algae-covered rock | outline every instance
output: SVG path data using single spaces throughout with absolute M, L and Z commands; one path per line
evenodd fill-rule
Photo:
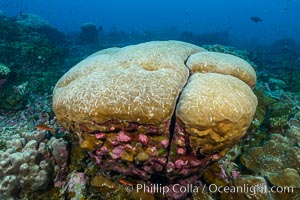
M 282 90 L 286 87 L 286 83 L 283 81 L 279 79 L 274 78 L 270 78 L 268 82 L 269 88 L 274 91 L 278 90 Z
M 269 127 L 273 132 L 280 133 L 285 125 L 286 127 L 287 125 L 287 123 L 290 117 L 295 111 L 294 107 L 291 103 L 282 101 L 277 101 L 276 103 L 272 104 L 267 108 L 269 108 L 268 119 L 268 123 Z
M 232 190 L 229 192 L 222 192 L 221 195 L 221 199 L 234 199 L 245 200 L 249 199 L 250 196 L 252 200 L 253 199 L 272 199 L 269 192 L 267 192 L 268 190 L 268 186 L 266 180 L 262 177 L 258 176 L 244 175 L 239 177 L 235 180 L 235 181 L 234 185 L 232 187 L 228 187 Z
M 210 194 L 209 193 L 206 188 L 203 187 L 205 186 L 199 186 L 198 189 L 199 192 L 197 192 L 193 193 L 192 199 L 195 200 L 212 200 L 214 199 L 212 195 Z
M 71 171 L 68 177 L 68 182 L 67 182 L 65 187 L 67 191 L 68 197 L 70 199 L 78 200 L 87 198 L 86 197 L 87 191 L 87 187 L 88 177 L 83 173 L 81 172 Z
M 99 189 L 99 192 L 106 192 L 110 191 L 111 192 L 115 190 L 118 186 L 110 180 L 108 178 L 101 176 L 96 176 L 92 177 L 90 184 L 92 187 L 97 188 L 98 191 Z
M 299 189 L 300 187 L 300 176 L 298 172 L 294 169 L 290 168 L 285 168 L 282 173 L 272 173 L 268 174 L 267 178 L 270 182 L 273 185 L 283 187 L 287 186 L 297 188 Z
M 288 124 L 291 128 L 293 128 L 297 130 L 298 129 L 300 129 L 300 112 L 298 112 L 293 116 L 295 117 L 290 118 Z

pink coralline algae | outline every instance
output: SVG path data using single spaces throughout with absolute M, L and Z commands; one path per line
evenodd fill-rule
M 69 174 L 69 175 L 67 184 L 64 186 L 67 193 L 72 194 L 72 196 L 71 200 L 85 199 L 83 198 L 85 197 L 84 195 L 86 191 L 86 186 L 88 179 L 88 177 L 82 172 L 74 172 L 74 171 Z
M 147 136 L 143 134 L 139 134 L 138 138 L 139 136 L 139 140 L 145 147 L 147 145 L 148 141 L 149 140 Z
M 96 133 L 95 135 L 96 139 L 104 139 L 105 137 L 105 133 Z
M 122 142 L 128 142 L 132 139 L 130 137 L 126 135 L 124 131 L 122 131 L 118 133 L 118 136 L 117 141 Z
M 169 141 L 167 140 L 162 140 L 161 143 L 163 147 L 167 148 L 169 145 Z
M 177 169 L 184 168 L 188 163 L 188 161 L 178 160 L 176 160 L 175 163 L 175 168 L 179 168 Z
M 167 157 L 166 144 L 168 144 L 168 137 L 159 133 L 152 135 L 138 134 L 137 137 L 132 137 L 132 132 L 131 134 L 127 127 L 127 130 L 121 130 L 117 133 L 110 134 L 106 134 L 104 138 L 103 133 L 96 133 L 95 138 L 99 140 L 102 145 L 95 151 L 89 153 L 90 156 L 100 165 L 102 169 L 110 170 L 114 170 L 128 175 L 136 175 L 140 176 L 144 179 L 149 179 L 153 173 L 161 171 L 167 163 Z M 157 131 L 157 129 L 150 128 L 152 132 Z M 136 169 L 136 165 L 140 165 L 140 167 Z M 126 165 L 122 164 L 127 161 Z
M 115 147 L 112 151 L 112 154 L 111 155 L 113 159 L 116 159 L 121 158 L 121 154 L 124 153 L 124 147 L 120 146 Z
M 178 148 L 177 151 L 178 154 L 183 155 L 185 154 L 186 150 L 183 148 Z

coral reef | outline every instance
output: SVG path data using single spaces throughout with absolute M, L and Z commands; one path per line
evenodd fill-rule
M 179 37 L 178 39 L 181 41 L 182 41 L 198 45 L 209 44 L 221 44 L 225 45 L 228 43 L 229 39 L 229 34 L 228 30 L 223 30 L 225 31 L 214 32 L 198 34 L 191 32 L 182 32 Z
M 7 81 L 4 88 L 2 87 L 0 95 L 0 112 L 10 110 L 15 110 L 23 108 L 28 103 L 29 97 L 29 93 L 24 93 L 24 95 L 20 95 L 19 93 L 14 91 L 14 87 L 22 84 L 28 81 L 28 90 L 36 93 L 40 92 L 42 94 L 47 93 L 51 93 L 51 89 L 58 77 L 60 77 L 62 73 L 59 68 L 64 61 L 67 52 L 67 48 L 53 44 L 45 34 L 38 32 L 34 29 L 17 23 L 12 18 L 0 18 L 0 24 L 1 28 L 0 33 L 0 43 L 1 47 L 0 52 L 0 61 L 11 70 L 10 77 Z M 63 45 L 62 41 L 60 44 Z
M 3 79 L 1 78 L 6 78 L 11 71 L 8 67 L 3 64 L 0 63 L 0 78 Z
M 26 105 L 24 109 L 17 112 L 6 112 L 0 115 L 0 136 L 4 136 L 8 134 L 11 135 L 20 134 L 24 132 L 31 132 L 35 130 L 35 126 L 39 124 L 45 124 L 53 126 L 56 125 L 59 132 L 63 132 L 56 123 L 56 120 L 53 115 L 52 108 L 51 99 L 52 101 L 52 96 L 48 94 L 42 96 L 36 95 L 31 96 L 32 101 Z
M 59 173 L 58 171 L 64 170 L 66 166 L 67 158 L 66 142 L 60 139 L 56 139 L 53 137 L 49 140 L 47 140 L 45 131 L 37 131 L 30 133 L 24 133 L 20 135 L 14 135 L 10 136 L 11 140 L 7 139 L 6 142 L 6 151 L 1 152 L 0 163 L 0 194 L 0 198 L 9 198 L 24 197 L 27 193 L 40 191 L 42 190 L 46 190 L 49 186 L 53 182 L 55 175 Z
M 269 192 L 265 192 L 267 187 L 267 183 L 265 179 L 263 177 L 247 175 L 245 175 L 236 179 L 235 183 L 234 185 L 236 189 L 234 191 L 230 192 L 222 192 L 221 197 L 221 199 L 238 199 L 242 200 L 251 199 L 272 199 L 272 198 Z M 240 188 L 245 188 L 246 185 L 248 188 L 244 190 Z
M 254 147 L 250 149 L 246 152 L 242 154 L 241 158 L 241 162 L 250 170 L 255 174 L 260 175 L 267 175 L 268 173 L 279 172 L 283 171 L 286 168 L 294 168 L 299 172 L 300 168 L 299 167 L 299 159 L 297 159 L 299 156 L 299 151 L 297 137 L 300 137 L 290 131 L 287 133 L 287 137 L 282 136 L 278 134 L 271 134 L 269 140 L 261 147 Z
M 81 25 L 81 30 L 77 43 L 83 45 L 88 44 L 92 44 L 97 42 L 98 40 L 99 35 L 99 31 L 96 25 L 92 23 L 86 23 Z
M 300 53 L 300 44 L 292 39 L 287 38 L 285 39 L 281 39 L 276 41 L 272 44 L 263 48 L 257 50 L 260 56 L 260 62 L 263 67 L 264 75 L 266 76 L 261 77 L 261 81 L 269 82 L 263 79 L 270 79 L 272 78 L 280 80 L 284 82 L 284 87 L 285 91 L 293 92 L 296 93 L 300 91 L 299 76 L 300 78 L 300 59 L 299 61 Z
M 294 115 L 297 111 L 300 100 L 299 94 L 295 93 L 288 92 L 284 87 L 284 82 L 278 79 L 270 78 L 263 83 L 259 84 L 260 86 L 257 87 L 261 94 L 261 102 L 260 104 L 261 108 L 265 107 L 264 110 L 265 110 L 264 114 L 265 118 L 264 124 L 268 129 L 268 133 L 276 133 L 283 134 L 288 127 L 287 121 L 289 121 L 290 117 Z
M 15 112 L 5 113 L 5 115 L 0 115 L 0 159 L 1 171 L 0 175 L 1 189 L 1 199 L 36 199 L 40 200 L 45 199 L 57 200 L 59 195 L 59 190 L 52 186 L 62 184 L 62 180 L 66 178 L 67 168 L 67 157 L 69 156 L 67 148 L 66 141 L 62 138 L 65 134 L 63 129 L 59 126 L 51 110 L 51 95 L 39 96 L 35 95 L 31 98 L 35 100 L 27 105 L 25 109 Z M 45 127 L 50 126 L 49 130 L 42 130 L 35 127 L 40 124 L 44 124 Z
M 276 173 L 272 174 L 269 174 L 267 177 L 271 184 L 277 186 L 283 186 L 281 187 L 287 186 L 291 186 L 295 188 L 300 188 L 300 178 L 299 174 L 295 169 L 287 168 L 286 169 L 285 168 L 281 174 Z
M 284 38 L 286 39 L 281 39 L 274 42 L 268 47 L 261 49 L 262 61 L 266 69 L 276 70 L 280 70 L 280 69 L 285 71 L 292 70 L 299 70 L 300 62 L 299 58 L 300 54 L 300 44 L 295 41 L 294 40 L 289 38 Z
M 285 90 L 296 93 L 300 91 L 300 70 L 294 71 L 290 71 L 280 70 L 274 73 L 272 70 L 273 76 L 280 78 L 285 83 Z
M 3 85 L 7 82 L 8 78 L 8 76 L 11 71 L 8 67 L 3 64 L 0 63 L 0 89 L 2 88 L 2 84 Z
M 210 184 L 214 184 L 221 187 L 224 186 L 231 184 L 241 175 L 241 171 L 239 166 L 235 163 L 235 160 L 240 156 L 241 152 L 241 147 L 237 144 L 227 152 L 227 153 L 222 159 L 205 169 L 203 176 L 205 182 Z
M 247 62 L 235 56 L 220 53 L 206 52 L 203 48 L 190 44 L 177 41 L 156 41 L 120 48 L 112 48 L 96 52 L 75 66 L 60 79 L 55 87 L 53 95 L 53 108 L 58 121 L 76 137 L 78 135 L 80 146 L 88 151 L 90 157 L 98 164 L 102 171 L 119 173 L 123 176 L 139 177 L 149 182 L 156 174 L 165 173 L 164 177 L 169 179 L 168 187 L 177 182 L 182 186 L 195 182 L 202 174 L 204 169 L 211 163 L 220 159 L 233 146 L 242 138 L 250 124 L 257 104 L 257 100 L 252 90 L 256 82 L 255 72 Z M 180 194 L 169 193 L 169 197 L 184 198 L 187 194 Z M 92 183 L 96 184 L 99 178 L 92 178 Z
M 234 186 L 238 186 L 242 184 L 247 184 L 250 186 L 258 187 L 256 194 L 249 194 L 253 197 L 259 195 L 266 195 L 268 196 L 258 198 L 275 199 L 298 199 L 300 195 L 299 187 L 300 181 L 299 170 L 300 172 L 299 163 L 300 151 L 299 147 L 300 135 L 300 130 L 297 126 L 297 113 L 295 116 L 289 120 L 290 127 L 285 131 L 283 135 L 273 133 L 263 140 L 263 143 L 255 143 L 255 146 L 244 148 L 245 150 L 240 157 L 241 164 L 252 174 L 257 177 L 243 175 L 238 177 L 233 183 Z M 247 199 L 248 193 L 223 193 L 221 197 L 227 199 L 230 198 Z M 253 179 L 260 179 L 262 183 L 251 183 Z M 276 190 L 277 187 L 281 190 Z
M 293 116 L 295 117 L 290 118 L 288 122 L 289 127 L 297 129 L 300 129 L 300 112 L 298 112 Z
M 218 44 L 210 45 L 206 44 L 201 46 L 202 47 L 209 51 L 223 53 L 230 54 L 241 58 L 250 63 L 252 67 L 257 68 L 257 61 L 259 60 L 259 57 L 257 53 L 252 51 L 245 50 L 241 50 L 231 46 L 227 46 Z M 255 60 L 256 62 L 254 62 Z
M 46 20 L 39 16 L 31 13 L 23 13 L 19 15 L 18 15 L 12 19 L 16 22 L 16 23 L 26 27 L 28 27 L 40 33 L 45 35 L 50 41 L 51 43 L 56 44 L 60 44 L 66 42 L 64 34 L 51 25 Z
M 68 181 L 64 188 L 63 192 L 68 194 L 69 199 L 71 200 L 75 200 L 84 199 L 85 197 L 86 191 L 86 187 L 88 179 L 84 173 L 82 172 L 77 172 L 73 171 L 67 176 L 69 176 L 67 179 Z
M 51 25 L 44 19 L 37 15 L 35 15 L 31 13 L 23 13 L 21 14 L 16 16 L 14 20 L 15 20 L 15 22 L 24 26 L 36 29 L 40 29 L 44 27 L 50 27 Z

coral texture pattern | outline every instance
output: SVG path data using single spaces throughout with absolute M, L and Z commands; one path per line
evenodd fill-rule
M 166 173 L 170 180 L 191 176 L 198 177 L 211 162 L 218 160 L 233 146 L 238 142 L 245 133 L 251 122 L 257 105 L 257 100 L 252 90 L 256 82 L 256 75 L 250 64 L 243 60 L 232 55 L 210 52 L 200 47 L 187 43 L 176 41 L 155 41 L 119 48 L 112 48 L 100 51 L 91 55 L 76 65 L 59 80 L 54 90 L 53 99 L 53 108 L 59 122 L 67 129 L 79 135 L 81 146 L 89 151 L 89 155 L 105 170 L 114 170 L 126 175 L 136 175 L 145 180 L 149 179 L 155 173 Z

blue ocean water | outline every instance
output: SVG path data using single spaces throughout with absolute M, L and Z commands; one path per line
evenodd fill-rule
M 68 32 L 76 31 L 80 30 L 80 25 L 86 22 L 92 22 L 103 27 L 103 29 L 107 31 L 113 28 L 127 31 L 132 30 L 138 31 L 151 30 L 164 30 L 172 27 L 179 31 L 191 31 L 197 33 L 203 33 L 228 31 L 234 43 L 250 44 L 257 43 L 270 43 L 277 39 L 286 38 L 290 38 L 300 41 L 300 26 L 297 19 L 300 19 L 300 0 L 243 0 L 245 1 L 231 0 L 226 1 L 220 0 L 213 0 L 209 1 L 197 0 L 174 1 L 168 0 L 163 1 L 157 0 L 112 0 L 108 1 L 86 0 L 53 0 L 49 1 L 43 0 L 1 0 L 0 5 L 0 9 L 6 14 L 12 16 L 21 13 L 34 13 L 44 18 L 61 31 Z M 256 22 L 251 20 L 250 17 L 258 17 L 262 21 Z

